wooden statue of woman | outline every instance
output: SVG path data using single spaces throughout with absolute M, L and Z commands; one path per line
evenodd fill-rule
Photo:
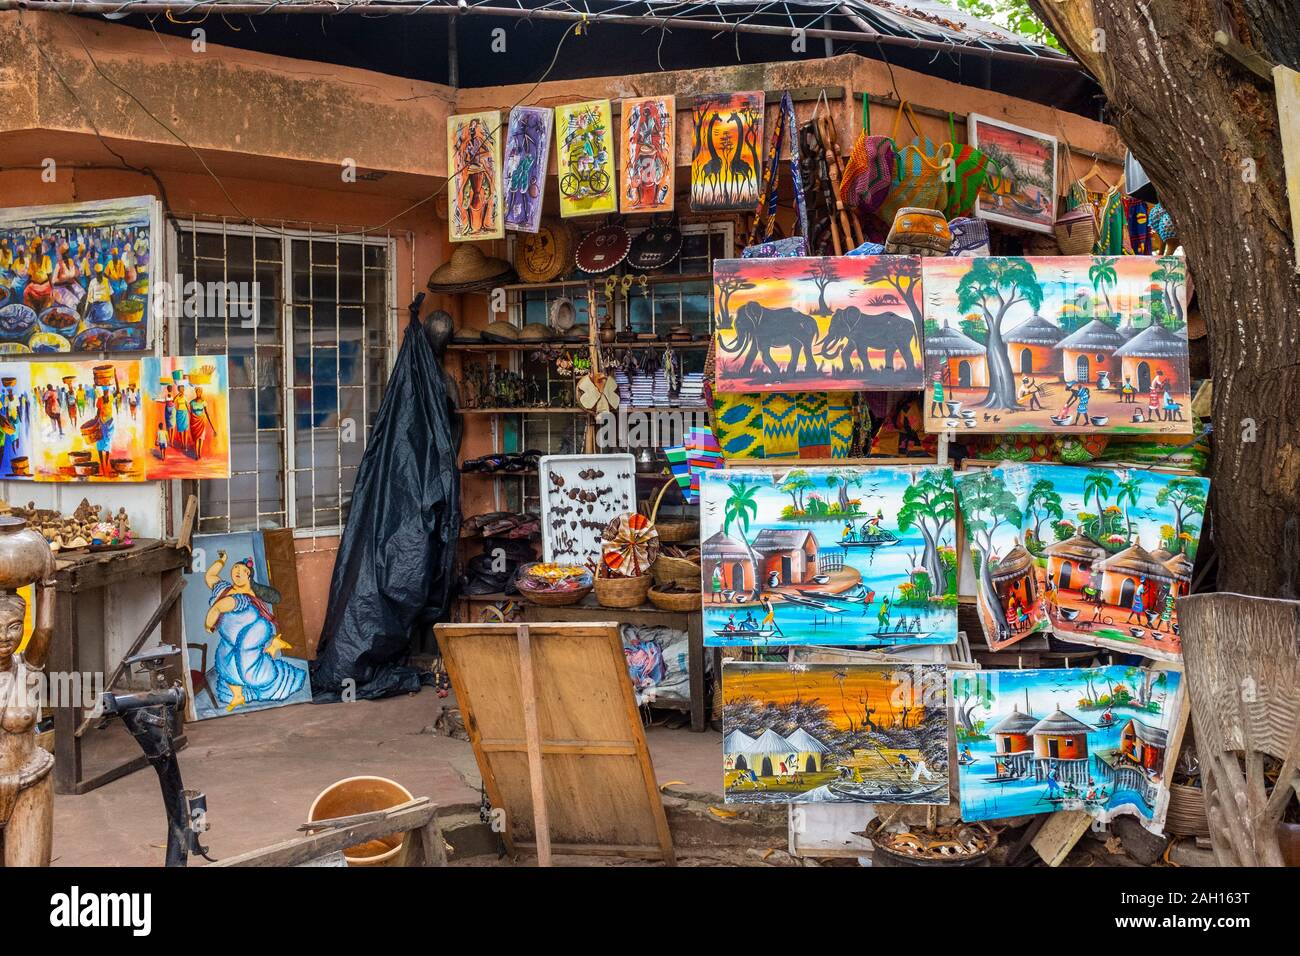
M 39 672 L 43 669 L 53 629 L 54 557 L 42 535 L 26 527 L 22 519 L 0 516 L 0 866 L 48 866 L 52 856 L 53 756 L 37 744 L 35 728 L 39 712 Z M 17 652 L 23 637 L 26 602 L 16 591 L 19 586 L 36 583 L 35 627 L 23 653 Z

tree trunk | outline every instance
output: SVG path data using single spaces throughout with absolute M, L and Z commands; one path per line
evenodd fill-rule
M 986 350 L 989 378 L 989 385 L 986 398 L 981 407 L 1001 409 L 1010 411 L 1021 408 L 1016 399 L 1016 390 L 1014 374 L 1001 333 L 999 316 L 999 321 L 985 320 L 988 331 Z
M 1215 450 L 1211 469 L 1219 588 L 1257 595 L 1300 597 L 1300 392 L 1300 364 L 1295 361 L 1295 342 L 1300 340 L 1300 286 L 1289 212 L 1275 98 L 1272 86 L 1226 57 L 1213 42 L 1220 29 L 1272 62 L 1300 69 L 1300 33 L 1294 25 L 1295 4 L 1277 0 L 1119 0 L 1027 0 L 1034 11 L 1098 81 L 1109 101 L 1111 120 L 1152 181 L 1176 225 L 1207 325 L 1214 385 Z
M 943 593 L 945 585 L 945 572 L 938 550 L 936 539 L 936 533 L 932 533 L 924 519 L 918 521 L 918 526 L 922 533 L 925 545 L 922 565 L 930 577 L 931 593 L 937 595 Z

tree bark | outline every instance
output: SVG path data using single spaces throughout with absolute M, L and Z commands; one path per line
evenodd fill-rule
M 1213 376 L 1214 453 L 1211 474 L 1220 588 L 1259 596 L 1300 597 L 1300 368 L 1295 346 L 1300 339 L 1300 279 L 1297 274 L 1273 87 L 1224 56 L 1213 40 L 1220 29 L 1274 63 L 1300 69 L 1300 30 L 1296 30 L 1294 3 L 1277 0 L 1027 0 L 1032 9 L 1098 81 L 1109 101 L 1109 118 L 1152 181 L 1175 222 L 1207 325 Z

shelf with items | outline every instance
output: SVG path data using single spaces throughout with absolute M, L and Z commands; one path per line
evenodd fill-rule
M 449 351 L 480 353 L 505 352 L 518 351 L 523 352 L 547 350 L 582 349 L 591 347 L 587 341 L 565 340 L 557 339 L 510 343 L 451 343 L 448 347 Z M 613 350 L 626 349 L 662 349 L 669 346 L 675 349 L 707 349 L 711 343 L 706 340 L 693 340 L 686 341 L 674 341 L 664 340 L 625 342 L 600 343 L 602 347 Z

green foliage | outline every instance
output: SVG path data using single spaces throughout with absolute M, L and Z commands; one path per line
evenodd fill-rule
M 900 531 L 908 531 L 919 525 L 926 519 L 941 525 L 954 520 L 956 511 L 951 471 L 936 469 L 928 469 L 919 473 L 903 492 L 903 505 L 897 514 L 897 524 Z
M 958 307 L 963 313 L 978 307 L 984 311 L 986 318 L 994 318 L 999 321 L 1012 304 L 1026 302 L 1036 311 L 1041 307 L 1044 293 L 1031 264 L 1022 257 L 1002 258 L 978 258 L 959 282 L 957 290 Z
M 981 318 L 968 316 L 960 321 L 961 331 L 971 339 L 983 345 L 987 345 L 988 335 L 987 323 Z
M 947 0 L 951 6 L 971 15 L 991 22 L 1031 40 L 1059 50 L 1063 49 L 1059 41 L 1035 15 L 1024 0 Z
M 1061 520 L 1052 523 L 1052 530 L 1057 542 L 1065 541 L 1074 535 L 1076 530 L 1075 525 L 1068 521 Z

